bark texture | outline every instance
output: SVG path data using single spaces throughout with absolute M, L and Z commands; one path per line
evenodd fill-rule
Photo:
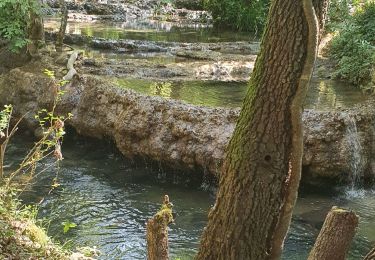
M 57 35 L 56 45 L 56 49 L 60 51 L 62 50 L 63 43 L 65 35 L 68 19 L 68 11 L 67 6 L 65 0 L 60 0 L 61 15 L 61 22 L 59 31 Z
M 269 19 L 248 91 L 235 131 L 229 145 L 215 205 L 209 215 L 208 225 L 203 234 L 200 249 L 196 259 L 277 259 L 281 253 L 283 241 L 289 225 L 299 183 L 302 159 L 302 103 L 305 91 L 310 78 L 316 52 L 317 38 L 317 23 L 311 0 L 299 1 L 276 1 L 271 4 Z
M 168 195 L 165 195 L 163 204 L 161 210 L 156 214 L 155 214 L 153 218 L 148 220 L 147 225 L 147 247 L 148 255 L 147 260 L 168 260 L 169 258 L 168 236 L 168 232 L 167 228 L 169 223 L 173 222 L 172 207 L 172 203 L 170 203 Z
M 365 256 L 364 260 L 375 260 L 375 248 L 374 248 Z
M 323 33 L 324 33 L 325 25 L 325 21 L 327 16 L 329 4 L 329 1 L 323 0 L 313 0 L 313 3 L 316 14 L 318 19 L 319 25 L 319 37 L 320 39 Z
M 358 223 L 358 216 L 354 212 L 341 209 L 333 207 L 327 216 L 313 248 L 310 253 L 308 260 L 342 260 L 346 259 L 346 255 L 350 247 L 350 245 L 355 234 Z
M 31 57 L 35 57 L 39 54 L 38 51 L 40 46 L 43 41 L 44 43 L 44 30 L 43 19 L 41 15 L 34 10 L 32 10 L 30 14 L 28 26 L 28 34 L 29 42 L 27 46 L 28 52 Z M 32 0 L 27 0 L 30 1 L 31 6 L 35 4 L 40 4 L 40 2 L 36 0 L 36 3 L 33 3 Z

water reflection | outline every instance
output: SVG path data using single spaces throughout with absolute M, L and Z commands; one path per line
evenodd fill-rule
M 153 95 L 158 95 L 167 98 L 182 100 L 192 104 L 199 105 L 227 107 L 240 107 L 247 90 L 247 83 L 241 82 L 194 81 L 172 82 L 157 82 L 148 80 L 130 79 L 123 78 L 114 80 L 119 86 L 132 89 L 144 94 Z M 318 110 L 331 110 L 337 108 L 344 108 L 351 107 L 368 99 L 360 90 L 342 82 L 330 80 L 325 80 L 319 81 L 315 80 L 311 82 L 305 103 L 305 108 L 312 108 Z
M 116 40 L 122 39 L 137 40 L 165 41 L 172 42 L 208 42 L 243 41 L 258 40 L 255 36 L 248 33 L 239 33 L 231 31 L 220 31 L 220 32 L 209 26 L 198 24 L 173 23 L 169 22 L 148 20 L 133 20 L 135 21 L 123 22 L 106 22 L 102 21 L 98 22 L 81 22 L 69 21 L 67 27 L 67 33 L 111 39 Z M 60 22 L 58 18 L 47 18 L 44 23 L 46 31 L 58 31 Z
M 306 104 L 307 108 L 312 108 L 322 110 L 329 110 L 333 108 L 342 108 L 351 107 L 367 100 L 367 96 L 362 93 L 360 89 L 353 86 L 347 83 L 339 81 L 331 80 L 318 80 L 314 79 L 310 84 L 310 88 L 307 95 L 306 100 Z

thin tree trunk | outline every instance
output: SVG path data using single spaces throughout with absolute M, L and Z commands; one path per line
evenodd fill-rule
M 319 23 L 319 38 L 321 38 L 324 33 L 325 26 L 325 22 L 328 12 L 329 5 L 329 1 L 319 0 L 313 0 L 314 10 L 315 8 L 316 13 Z
M 363 260 L 375 260 L 375 248 L 373 248 L 365 257 Z
M 296 199 L 300 176 L 302 152 L 302 104 L 311 75 L 316 53 L 318 24 L 311 0 L 274 0 L 271 5 L 268 22 L 249 87 L 237 125 L 229 145 L 221 176 L 216 202 L 209 215 L 208 225 L 202 236 L 201 245 L 196 260 L 242 259 L 261 260 L 279 258 L 282 251 L 283 242 L 290 223 L 291 215 Z
M 317 238 L 314 246 L 309 255 L 308 260 L 345 260 L 346 255 L 350 247 L 350 245 L 355 234 L 358 223 L 358 216 L 354 212 L 341 209 L 333 207 L 328 214 L 326 218 L 322 228 Z
M 4 165 L 5 149 L 4 144 L 3 142 L 0 146 L 0 185 L 3 180 L 4 174 Z
M 39 55 L 39 50 L 40 46 L 44 43 L 45 38 L 44 31 L 43 19 L 40 13 L 33 9 L 32 9 L 30 13 L 29 21 L 28 26 L 28 36 L 29 42 L 27 46 L 27 48 L 28 52 L 31 57 L 35 57 Z M 40 4 L 39 0 L 28 0 L 31 6 Z
M 62 51 L 63 42 L 65 35 L 68 19 L 68 11 L 65 0 L 60 0 L 61 16 L 61 22 L 59 31 L 57 35 L 56 46 L 57 51 Z
M 168 232 L 167 228 L 169 224 L 173 222 L 172 207 L 173 206 L 169 201 L 168 195 L 165 196 L 162 208 L 157 214 L 155 214 L 153 218 L 148 220 L 147 225 L 147 242 L 148 260 L 169 260 Z

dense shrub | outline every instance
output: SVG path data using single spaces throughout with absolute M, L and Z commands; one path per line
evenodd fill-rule
M 364 38 L 365 40 L 369 42 L 374 46 L 375 44 L 375 1 L 372 1 L 368 3 L 359 8 L 353 17 L 354 23 L 358 26 L 359 32 Z
M 32 12 L 37 12 L 40 7 L 36 1 L 32 0 L 0 0 L 0 37 L 10 41 L 10 46 L 13 51 L 17 50 L 23 47 L 27 44 L 27 30 L 30 14 Z
M 261 32 L 265 24 L 268 12 L 270 0 L 251 0 L 247 1 L 239 0 L 204 0 L 204 5 L 205 9 L 211 12 L 213 17 L 214 23 L 217 27 L 234 29 L 242 31 L 246 31 Z
M 352 16 L 348 18 L 346 22 L 342 26 L 337 36 L 333 40 L 331 45 L 330 52 L 333 58 L 338 61 L 337 68 L 335 75 L 340 78 L 345 79 L 358 86 L 365 86 L 369 84 L 375 68 L 375 2 L 371 2 L 364 4 L 358 8 Z
M 350 0 L 331 0 L 330 3 L 328 11 L 328 19 L 326 23 L 326 30 L 329 31 L 334 31 L 335 29 L 339 29 L 342 25 L 348 19 L 350 19 L 350 11 L 352 7 L 352 1 Z

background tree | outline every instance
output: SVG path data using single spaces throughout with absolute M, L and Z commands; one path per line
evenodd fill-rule
M 27 45 L 29 53 L 34 55 L 39 47 L 40 43 L 44 41 L 44 37 L 43 22 L 41 16 L 41 5 L 39 0 L 0 0 L 0 36 L 9 42 L 10 49 L 13 51 L 18 51 Z
M 302 105 L 315 61 L 320 21 L 316 18 L 325 17 L 319 13 L 326 11 L 318 8 L 319 14 L 315 14 L 312 0 L 276 0 L 271 3 L 268 21 L 261 45 L 261 49 L 250 82 L 249 87 L 237 125 L 229 145 L 220 180 L 216 203 L 209 215 L 208 224 L 202 236 L 201 246 L 196 259 L 280 259 L 284 239 L 288 229 L 297 194 L 300 178 L 303 148 L 302 143 Z
M 68 19 L 68 11 L 67 6 L 65 0 L 59 0 L 61 11 L 61 22 L 59 31 L 57 35 L 56 45 L 56 49 L 59 51 L 61 51 L 62 50 L 63 42 L 65 35 Z

